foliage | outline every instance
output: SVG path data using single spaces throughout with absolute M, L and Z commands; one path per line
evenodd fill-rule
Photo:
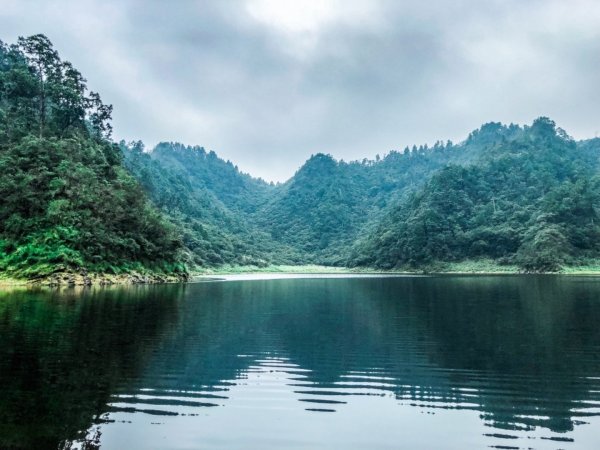
M 364 266 L 389 269 L 441 267 L 472 260 L 519 266 L 524 271 L 555 271 L 566 265 L 585 263 L 600 257 L 598 150 L 600 139 L 576 142 L 548 118 L 539 118 L 529 127 L 488 122 L 457 146 L 449 142 L 392 151 L 382 158 L 350 162 L 337 161 L 327 154 L 314 154 L 286 183 L 274 185 L 240 172 L 235 165 L 202 148 L 163 142 L 148 153 L 141 142 L 113 144 L 110 140 L 112 107 L 103 104 L 98 94 L 88 91 L 84 77 L 68 62 L 62 60 L 44 35 L 35 35 L 10 46 L 0 43 L 0 199 L 0 271 L 9 276 L 44 276 L 56 271 L 87 269 L 117 273 L 154 267 L 163 271 L 184 271 L 184 265 L 201 268 L 306 264 Z
M 285 263 L 299 263 L 298 252 L 288 246 L 273 241 L 268 234 L 258 228 L 246 217 L 271 187 L 267 184 L 241 173 L 229 163 L 224 162 L 211 152 L 207 154 L 202 148 L 187 147 L 177 144 L 161 144 L 151 153 L 145 152 L 142 142 L 120 143 L 125 159 L 125 163 L 130 172 L 137 178 L 150 197 L 176 227 L 182 231 L 186 263 L 192 267 L 203 268 L 225 265 L 252 265 L 265 268 L 270 261 Z
M 445 164 L 452 147 L 438 144 L 431 151 L 422 147 L 413 151 L 393 152 L 380 161 L 338 162 L 328 155 L 319 154 L 312 157 L 283 188 L 263 214 L 262 223 L 271 230 L 275 238 L 301 247 L 305 252 L 312 254 L 315 262 L 327 264 L 343 264 L 352 245 L 362 231 L 378 218 L 381 212 L 421 184 L 425 176 Z
M 568 264 L 576 264 L 597 256 L 598 231 L 596 213 L 600 189 L 595 177 L 600 139 L 576 143 L 549 119 L 541 118 L 528 127 L 490 123 L 473 132 L 465 142 L 457 145 L 439 142 L 430 149 L 425 146 L 391 152 L 383 158 L 351 162 L 337 161 L 325 154 L 313 155 L 286 184 L 271 185 L 242 173 L 234 166 L 202 148 L 164 142 L 151 152 L 143 152 L 140 143 L 124 146 L 127 165 L 153 199 L 176 224 L 183 228 L 190 263 L 204 267 L 309 264 L 368 266 L 384 269 L 441 270 L 466 260 L 486 260 L 527 271 L 555 271 Z
M 107 267 L 138 263 L 150 267 L 173 266 L 178 260 L 180 239 L 176 231 L 147 200 L 136 180 L 123 168 L 120 149 L 109 141 L 111 107 L 103 104 L 96 93 L 88 93 L 84 77 L 68 62 L 62 61 L 45 35 L 38 35 L 27 38 L 20 38 L 17 45 L 7 46 L 0 43 L 0 170 L 3 175 L 0 181 L 0 270 L 14 276 L 34 277 L 58 271 L 87 269 L 102 270 Z
M 350 261 L 350 265 L 371 265 L 388 268 L 406 266 L 417 267 L 437 261 L 457 261 L 476 258 L 493 258 L 505 263 L 516 263 L 525 271 L 556 271 L 566 264 L 576 263 L 579 257 L 596 257 L 600 249 L 598 207 L 600 200 L 600 187 L 597 176 L 597 153 L 580 147 L 549 119 L 540 117 L 529 127 L 511 130 L 510 137 L 506 138 L 508 127 L 496 128 L 501 139 L 492 140 L 473 164 L 465 166 L 450 165 L 433 175 L 424 187 L 391 211 L 371 234 L 356 245 Z

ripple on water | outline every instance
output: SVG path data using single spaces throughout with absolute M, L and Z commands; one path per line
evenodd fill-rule
M 78 302 L 60 293 L 19 294 L 0 302 L 0 414 L 6 420 L 0 433 L 0 448 L 9 446 L 2 439 L 47 435 L 23 448 L 49 448 L 46 443 L 81 440 L 81 430 L 97 433 L 103 449 L 138 448 L 246 448 L 250 442 L 256 448 L 395 448 L 400 443 L 407 448 L 508 448 L 600 448 L 600 326 L 600 285 L 556 277 L 462 277 L 386 278 L 263 280 L 87 291 Z

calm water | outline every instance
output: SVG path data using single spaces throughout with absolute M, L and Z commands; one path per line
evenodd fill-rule
M 600 278 L 566 277 L 446 277 L 314 279 L 208 282 L 184 285 L 33 291 L 0 291 L 0 448 L 68 449 L 73 448 L 138 449 L 319 449 L 475 448 L 600 449 Z

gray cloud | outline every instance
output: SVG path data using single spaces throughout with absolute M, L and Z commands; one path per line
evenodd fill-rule
M 360 159 L 409 145 L 448 139 L 458 141 L 485 121 L 528 123 L 540 114 L 550 116 L 576 138 L 594 137 L 600 130 L 600 3 L 594 0 L 464 1 L 271 0 L 199 1 L 3 0 L 0 10 L 0 39 L 13 43 L 19 35 L 47 33 L 63 57 L 73 62 L 88 79 L 88 84 L 114 106 L 115 138 L 142 139 L 150 146 L 164 139 L 202 145 L 237 163 L 241 169 L 270 180 L 285 180 L 312 152 L 327 152 L 345 160 Z

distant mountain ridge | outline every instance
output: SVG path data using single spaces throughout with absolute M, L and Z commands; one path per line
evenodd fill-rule
M 190 187 L 174 190 L 186 198 L 185 190 L 193 189 L 195 200 L 204 199 L 206 207 L 189 213 L 217 233 L 227 230 L 229 241 L 237 244 L 225 257 L 216 250 L 218 257 L 207 263 L 250 264 L 287 264 L 368 265 L 389 269 L 402 267 L 415 268 L 441 261 L 456 261 L 467 258 L 492 258 L 502 263 L 519 264 L 530 270 L 555 270 L 559 265 L 597 256 L 598 191 L 596 185 L 600 139 L 575 142 L 549 119 L 540 117 L 530 127 L 489 123 L 472 132 L 464 142 L 457 144 L 437 142 L 431 149 L 425 146 L 391 152 L 379 160 L 344 162 L 324 154 L 313 155 L 287 182 L 273 185 L 240 172 L 237 167 L 200 147 L 188 147 L 175 143 L 161 143 L 145 157 L 161 170 Z M 550 250 L 535 240 L 536 217 L 553 208 L 550 197 L 572 186 L 570 194 L 588 196 L 587 224 L 595 224 L 578 232 L 589 235 L 588 242 L 578 241 L 573 230 L 552 235 L 558 242 L 568 242 L 567 250 Z M 534 261 L 525 257 L 524 245 L 543 246 L 529 252 L 541 254 L 549 250 L 552 255 Z M 417 227 L 428 225 L 432 228 L 419 241 Z M 220 211 L 202 219 L 202 210 L 211 208 Z M 448 205 L 432 200 L 438 195 L 449 201 Z M 487 217 L 485 227 L 472 216 Z M 560 226 L 572 228 L 566 218 Z M 486 216 L 488 208 L 496 208 L 494 213 Z M 510 223 L 510 228 L 502 228 L 502 222 Z M 557 223 L 550 221 L 555 230 Z
M 556 271 L 563 267 L 600 262 L 600 138 L 576 142 L 550 119 L 541 117 L 528 126 L 486 123 L 458 144 L 438 142 L 433 146 L 415 146 L 372 160 L 345 162 L 321 153 L 312 156 L 287 182 L 275 185 L 245 174 L 210 150 L 176 143 L 161 143 L 148 153 L 141 142 L 115 144 L 111 139 L 111 106 L 103 104 L 98 94 L 88 91 L 84 77 L 67 61 L 63 61 L 44 35 L 35 35 L 11 45 L 0 44 L 0 277 L 49 278 L 73 279 L 73 274 L 90 283 L 88 272 L 122 274 L 134 272 L 185 278 L 190 270 L 227 265 L 314 264 L 375 267 L 384 269 L 437 270 L 449 264 L 480 259 L 529 271 Z

